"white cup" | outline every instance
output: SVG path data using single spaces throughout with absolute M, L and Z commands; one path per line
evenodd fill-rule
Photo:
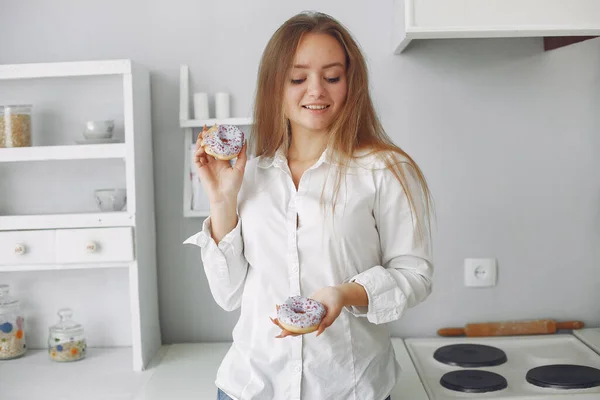
M 194 119 L 201 120 L 205 119 L 209 119 L 209 113 L 208 94 L 201 92 L 194 94 Z
M 215 94 L 215 106 L 216 118 L 219 119 L 230 118 L 230 102 L 229 93 L 219 92 Z

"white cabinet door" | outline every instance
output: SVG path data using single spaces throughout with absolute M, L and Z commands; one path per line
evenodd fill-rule
M 574 29 L 579 30 L 587 28 L 598 28 L 600 21 L 600 1 L 596 0 L 411 0 L 413 4 L 414 18 L 414 25 L 423 28 L 469 29 L 488 30 L 525 28 L 532 36 L 537 30 L 544 31 L 550 30 L 567 31 Z M 517 36 L 528 32 L 514 32 Z
M 0 265 L 48 264 L 54 263 L 56 258 L 55 251 L 55 230 L 35 230 L 29 231 L 25 230 L 23 231 L 12 231 L 0 232 Z
M 74 229 L 65 229 L 57 230 L 56 236 L 57 256 L 57 263 L 71 263 L 126 262 L 134 260 L 134 249 L 132 228 L 126 227 L 110 228 Z
M 396 54 L 401 53 L 412 40 L 425 39 L 515 37 L 600 36 L 600 0 L 394 0 L 393 48 Z

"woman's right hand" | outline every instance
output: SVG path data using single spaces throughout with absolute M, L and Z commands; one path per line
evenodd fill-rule
M 200 145 L 203 134 L 208 130 L 205 125 L 198 137 L 196 144 L 195 163 L 198 168 L 198 175 L 203 186 L 208 195 L 209 201 L 211 205 L 224 204 L 224 203 L 237 204 L 237 196 L 241 187 L 247 158 L 246 150 L 248 144 L 244 144 L 233 167 L 229 161 L 219 160 L 212 156 L 206 153 Z

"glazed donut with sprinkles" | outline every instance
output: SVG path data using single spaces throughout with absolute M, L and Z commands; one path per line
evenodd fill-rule
M 216 124 L 209 129 L 205 125 L 199 136 L 202 139 L 200 145 L 208 155 L 215 157 L 216 159 L 228 161 L 237 157 L 241 151 L 244 143 L 244 134 L 237 126 L 231 125 L 216 125 Z
M 321 321 L 326 314 L 326 310 L 323 304 L 313 299 L 300 296 L 292 296 L 287 299 L 285 303 L 277 306 L 277 319 L 281 327 L 290 332 L 298 334 L 304 334 L 316 331 Z

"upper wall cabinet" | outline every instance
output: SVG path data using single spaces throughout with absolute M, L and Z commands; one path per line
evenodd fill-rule
M 417 0 L 394 0 L 393 50 L 396 55 L 402 53 L 412 40 L 460 38 L 527 37 L 575 37 L 600 35 L 600 0 Z

